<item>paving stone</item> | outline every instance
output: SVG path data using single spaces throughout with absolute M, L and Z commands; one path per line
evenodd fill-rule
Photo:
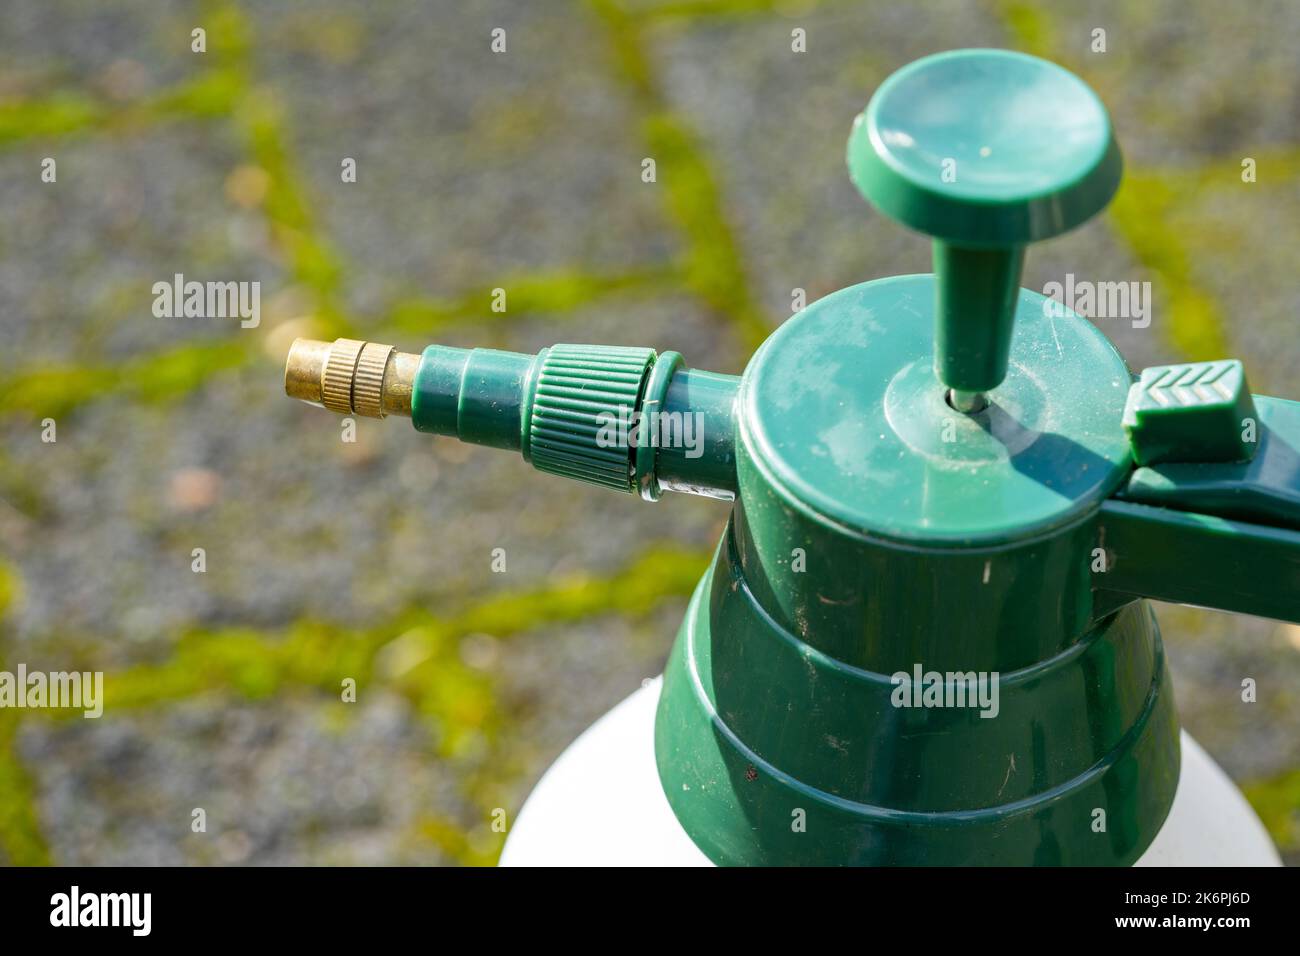
M 25 0 L 6 5 L 3 44 L 6 53 L 0 69 L 0 92 L 19 95 L 38 95 L 52 88 L 73 87 L 93 92 L 108 100 L 126 101 L 156 93 L 190 76 L 203 65 L 202 56 L 191 51 L 191 30 L 203 24 L 191 0 L 121 0 L 108 6 L 80 0 Z
M 283 282 L 282 270 L 273 259 L 264 221 L 258 213 L 237 208 L 226 197 L 224 184 L 243 154 L 230 129 L 211 122 L 185 121 L 156 126 L 127 135 L 89 135 L 46 144 L 29 144 L 0 154 L 0 199 L 8 224 L 0 258 L 0 348 L 8 358 L 0 368 L 28 368 L 39 362 L 104 364 L 188 342 L 214 341 L 258 330 L 241 328 L 239 318 L 160 318 L 154 315 L 154 282 L 173 282 L 177 272 L 192 281 L 259 281 L 268 295 Z M 58 182 L 44 184 L 39 177 L 44 156 L 56 158 Z
M 510 783 L 514 815 L 543 772 L 578 735 L 619 702 L 638 689 L 643 681 L 660 674 L 685 612 L 686 600 L 667 602 L 640 621 L 610 616 L 563 628 L 549 628 L 503 643 L 498 657 L 500 700 L 510 714 L 500 751 L 516 760 L 522 772 Z M 598 644 L 608 649 L 603 653 L 591 652 Z
M 1296 283 L 1295 264 L 1300 253 L 1300 177 L 1269 182 L 1267 166 L 1261 179 L 1252 185 L 1235 180 L 1187 194 L 1180 203 L 1173 225 L 1186 238 L 1191 264 L 1198 283 L 1219 301 L 1231 354 L 1243 361 L 1253 391 L 1294 399 L 1300 398 L 1300 339 L 1296 334 L 1300 305 L 1300 286 Z
M 1080 71 L 1101 89 L 1129 162 L 1153 166 L 1187 165 L 1225 156 L 1238 157 L 1271 147 L 1296 145 L 1296 127 L 1300 114 L 1300 78 L 1294 68 L 1294 51 L 1300 42 L 1300 10 L 1289 0 L 1269 0 L 1227 7 L 1211 0 L 1150 0 L 1141 4 L 1112 0 L 1084 5 L 1055 0 L 1034 4 L 1050 18 L 1060 61 Z M 1092 29 L 1106 29 L 1107 53 L 1092 53 Z
M 790 315 L 793 288 L 804 288 L 809 302 L 846 285 L 892 274 L 929 271 L 929 241 L 876 214 L 849 182 L 843 155 L 852 120 L 865 106 L 873 90 L 889 73 L 920 55 L 961 45 L 999 45 L 1003 34 L 982 3 L 944 4 L 944 16 L 910 4 L 878 6 L 831 3 L 790 15 L 706 19 L 688 26 L 672 21 L 649 32 L 668 100 L 694 125 L 716 169 L 731 221 L 737 230 L 761 304 L 773 318 Z M 791 29 L 806 29 L 807 53 L 791 52 Z
M 1258 618 L 1158 605 L 1157 612 L 1166 645 L 1179 711 L 1185 725 L 1236 780 L 1254 780 L 1272 777 L 1300 764 L 1300 656 L 1300 643 L 1296 627 Z M 1257 684 L 1257 702 L 1242 701 L 1242 680 L 1252 678 Z
M 491 845 L 490 808 L 475 806 L 460 781 L 504 766 L 514 769 L 500 790 L 507 821 L 513 821 L 533 784 L 559 752 L 591 722 L 661 669 L 685 603 L 671 602 L 642 621 L 609 616 L 499 641 L 490 656 L 476 650 L 473 660 L 497 685 L 496 711 L 504 727 L 496 744 L 452 761 L 439 757 L 427 729 L 404 698 L 383 686 L 364 689 L 355 706 L 292 693 L 257 705 L 212 697 L 182 702 L 163 710 L 114 714 L 110 706 L 99 720 L 29 721 L 21 732 L 20 750 L 36 781 L 40 814 L 57 864 L 90 865 L 248 864 L 253 865 L 430 865 L 458 861 L 422 834 L 422 824 L 432 818 L 461 828 L 472 844 Z M 191 831 L 194 808 L 206 811 L 206 833 Z M 465 643 L 492 639 L 473 634 Z
M 453 767 L 436 759 L 425 731 L 405 700 L 383 690 L 353 705 L 285 696 L 264 707 L 214 698 L 186 701 L 162 711 L 53 723 L 29 721 L 22 730 L 21 751 L 37 781 L 40 814 L 55 862 L 66 865 L 301 864 L 433 864 L 450 862 L 434 845 L 413 838 L 421 818 L 439 811 L 467 827 L 480 815 L 459 795 Z M 192 832 L 195 808 L 205 811 L 207 832 Z
M 666 227 L 660 190 L 642 182 L 638 119 L 610 73 L 602 29 L 581 4 L 521 4 L 504 1 L 419 6 L 332 2 L 307 9 L 260 3 L 251 9 L 262 43 L 256 56 L 269 85 L 281 98 L 292 121 L 293 145 L 319 216 L 349 265 L 348 304 L 361 316 L 377 314 L 394 298 L 413 295 L 445 296 L 494 285 L 520 273 L 581 268 L 621 272 L 664 262 L 674 254 L 675 240 Z M 342 157 L 357 160 L 357 183 L 341 182 Z M 492 29 L 506 29 L 506 53 L 491 52 Z M 337 37 L 323 50 L 321 35 Z

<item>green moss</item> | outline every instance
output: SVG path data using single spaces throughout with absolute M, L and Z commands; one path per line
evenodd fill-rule
M 696 20 L 731 17 L 741 17 L 759 14 L 775 14 L 789 17 L 808 13 L 816 8 L 829 5 L 827 0 L 665 0 L 650 6 L 627 7 L 627 14 L 641 21 L 652 22 L 667 20 Z
M 232 119 L 249 152 L 251 162 L 266 172 L 270 181 L 263 210 L 269 222 L 273 238 L 284 253 L 293 283 L 310 290 L 323 333 L 338 334 L 347 331 L 339 298 L 343 276 L 340 258 L 319 228 L 312 213 L 313 204 L 304 187 L 305 179 L 290 156 L 290 137 L 282 105 L 272 91 L 253 82 L 250 63 L 251 29 L 246 17 L 236 4 L 225 2 L 210 3 L 209 47 L 232 75 L 240 78 L 241 96 L 231 109 Z
M 1300 852 L 1300 769 L 1288 771 L 1270 779 L 1245 785 L 1242 790 L 1274 840 L 1284 852 Z
M 686 122 L 670 109 L 660 91 L 646 51 L 640 23 L 613 0 L 589 0 L 592 7 L 606 25 L 614 63 L 627 90 L 642 113 L 642 133 L 649 155 L 656 160 L 657 186 L 664 190 L 668 211 L 686 241 L 684 268 L 686 284 L 713 310 L 732 323 L 748 347 L 757 347 L 771 331 L 754 301 L 737 240 L 729 224 L 722 195 L 707 157 Z
M 4 619 L 10 608 L 17 604 L 22 594 L 21 578 L 17 569 L 12 565 L 0 560 L 0 622 Z
M 41 830 L 36 808 L 35 791 L 31 778 L 19 759 L 16 740 L 19 727 L 19 712 L 11 709 L 0 709 L 0 864 L 21 866 L 30 865 L 49 865 L 49 852 Z M 16 568 L 0 560 L 0 635 L 4 634 L 3 627 L 6 613 L 19 599 L 21 592 L 20 576 Z M 0 668 L 4 668 L 4 659 L 0 655 Z
M 474 866 L 491 866 L 495 864 L 504 843 L 505 833 L 497 834 L 489 829 L 490 841 L 484 846 L 475 841 L 457 824 L 442 817 L 430 815 L 421 819 L 415 829 L 415 837 L 435 843 L 446 855 L 463 865 Z
M 58 91 L 37 99 L 0 102 L 0 147 L 30 140 L 48 140 L 95 132 L 135 130 L 165 121 L 218 118 L 229 114 L 243 90 L 243 77 L 238 71 L 219 68 L 205 70 L 174 88 L 126 105 L 107 102 L 78 91 Z
M 250 53 L 252 38 L 251 24 L 239 4 L 230 0 L 203 0 L 200 6 L 202 22 L 207 33 L 207 54 L 223 64 L 230 63 L 245 67 Z
M 226 68 L 209 69 L 174 89 L 163 93 L 127 114 L 141 122 L 154 122 L 169 119 L 190 118 L 194 119 L 217 118 L 228 116 L 243 93 L 245 84 L 244 77 L 239 71 Z
M 668 547 L 645 550 L 637 561 L 615 576 L 607 578 L 574 577 L 554 587 L 512 595 L 503 594 L 468 609 L 456 618 L 456 627 L 463 633 L 485 632 L 500 636 L 531 628 L 575 620 L 614 610 L 630 615 L 645 613 L 667 597 L 689 595 L 705 568 L 709 555 Z
M 253 339 L 243 333 L 235 333 L 236 338 L 207 343 L 186 344 L 156 355 L 137 358 L 119 367 L 122 389 L 127 397 L 153 403 L 175 400 L 192 392 L 215 373 L 241 365 L 253 351 Z
M 49 850 L 42 833 L 36 809 L 35 793 L 32 780 L 17 756 L 16 739 L 19 722 L 15 712 L 11 710 L 0 710 L 0 862 L 13 866 L 42 866 L 51 864 Z
M 382 329 L 411 334 L 427 334 L 438 327 L 460 320 L 479 318 L 489 321 L 504 321 L 539 314 L 555 316 L 575 310 L 607 296 L 633 294 L 649 295 L 669 289 L 680 274 L 671 267 L 608 275 L 590 273 L 577 270 L 519 275 L 503 278 L 495 287 L 506 289 L 508 312 L 491 313 L 492 289 L 483 288 L 454 299 L 411 298 L 398 300 L 391 304 L 381 325 Z
M 328 332 L 337 334 L 346 330 L 339 298 L 343 277 L 343 268 L 339 257 L 326 237 L 319 230 L 311 211 L 312 205 L 302 185 L 302 174 L 290 159 L 281 107 L 267 91 L 257 91 L 241 104 L 235 115 L 237 126 L 250 151 L 252 162 L 267 173 L 270 181 L 263 211 L 269 222 L 273 238 L 284 254 L 292 281 L 312 293 L 317 318 Z
M 0 448 L 0 499 L 17 512 L 34 521 L 42 520 L 51 513 L 49 497 L 42 476 L 38 475 L 29 467 L 19 466 Z
M 665 600 L 690 594 L 711 555 L 666 546 L 645 548 L 634 563 L 610 577 L 570 576 L 548 587 L 495 595 L 444 618 L 416 605 L 369 627 L 351 628 L 306 619 L 281 630 L 234 628 L 186 633 L 167 660 L 105 674 L 104 701 L 109 713 L 162 706 L 206 694 L 229 694 L 260 701 L 295 688 L 310 688 L 330 697 L 341 695 L 344 678 L 355 679 L 359 700 L 378 683 L 407 697 L 429 727 L 441 758 L 454 764 L 463 761 L 463 787 L 469 799 L 486 813 L 500 804 L 500 781 L 515 770 L 499 760 L 471 760 L 481 745 L 493 749 L 501 731 L 502 714 L 491 675 L 467 667 L 460 658 L 460 640 L 470 634 L 487 632 L 500 639 L 612 612 L 633 615 L 646 613 Z M 8 756 L 0 723 L 0 843 L 15 860 L 44 861 L 30 793 L 17 761 Z M 430 817 L 420 831 L 460 862 L 474 864 L 494 862 L 503 840 L 486 831 L 475 841 L 452 825 Z M 29 711 L 27 719 L 65 720 L 76 711 Z M 404 664 L 386 660 L 385 649 L 401 639 Z
M 36 100 L 22 100 L 0 103 L 0 145 L 6 145 L 28 139 L 38 139 L 64 136 L 101 125 L 107 112 L 102 104 L 76 92 L 61 92 Z
M 1048 15 L 1039 4 L 1020 0 L 1000 0 L 995 7 L 1001 21 L 1017 47 L 1024 52 L 1051 59 L 1058 45 L 1055 28 Z
M 25 370 L 21 369 L 0 381 L 0 410 L 7 412 L 25 412 L 37 416 L 58 418 L 76 406 L 105 391 L 110 392 L 115 389 L 118 376 L 112 368 L 69 365 L 44 365 Z
M 748 348 L 757 348 L 772 331 L 753 301 L 738 242 L 729 224 L 721 193 L 708 162 L 685 123 L 671 113 L 662 111 L 650 115 L 643 123 L 643 133 L 650 155 L 655 158 L 659 185 L 664 191 L 669 212 L 686 239 L 685 276 L 687 284 L 714 310 L 732 322 Z
M 1151 272 L 1161 298 L 1167 303 L 1163 328 L 1170 344 L 1187 361 L 1205 361 L 1223 358 L 1231 352 L 1224 333 L 1221 310 L 1213 297 L 1199 287 L 1181 229 L 1172 220 L 1178 199 L 1178 190 L 1168 174 L 1137 170 L 1129 170 L 1110 208 L 1111 220 L 1140 263 Z
M 0 413 L 26 413 L 34 416 L 60 418 L 84 403 L 112 396 L 149 402 L 175 400 L 191 392 L 217 372 L 240 365 L 253 353 L 251 336 L 233 338 L 212 342 L 190 343 L 144 355 L 113 365 L 91 364 L 40 365 L 0 378 Z
M 690 594 L 709 556 L 668 546 L 645 549 L 635 563 L 606 579 L 575 575 L 544 588 L 492 596 L 449 617 L 439 617 L 416 605 L 370 627 L 348 628 L 317 621 L 301 621 L 282 631 L 241 628 L 191 632 L 181 638 L 169 660 L 105 674 L 105 699 L 111 711 L 153 706 L 207 692 L 224 691 L 259 700 L 287 686 L 313 687 L 333 695 L 347 676 L 363 684 L 375 678 L 375 655 L 399 635 L 424 654 L 418 665 L 392 678 L 396 685 L 418 702 L 431 706 L 441 701 L 451 708 L 433 706 L 433 711 L 454 716 L 456 708 L 469 705 L 473 724 L 483 720 L 487 711 L 477 703 L 452 702 L 461 688 L 480 678 L 458 664 L 458 641 L 468 634 L 485 632 L 499 638 L 617 610 L 632 615 L 646 612 L 665 599 Z M 61 712 L 40 712 L 56 720 Z

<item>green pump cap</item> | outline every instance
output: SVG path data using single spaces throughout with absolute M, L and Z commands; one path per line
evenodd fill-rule
M 850 176 L 861 193 L 886 215 L 935 238 L 934 262 L 937 279 L 936 374 L 950 388 L 979 393 L 996 387 L 1004 377 L 1025 244 L 1069 231 L 1102 209 L 1118 187 L 1123 166 L 1105 107 L 1087 85 L 1065 69 L 1039 58 L 1004 50 L 975 49 L 948 52 L 920 59 L 888 77 L 855 121 L 847 151 Z

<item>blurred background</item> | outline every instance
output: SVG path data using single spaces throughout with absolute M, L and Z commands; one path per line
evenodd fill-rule
M 681 350 L 692 365 L 735 374 L 803 288 L 810 300 L 865 278 L 929 270 L 928 241 L 874 215 L 849 184 L 842 157 L 850 122 L 885 75 L 917 56 L 960 46 L 1010 47 L 1050 57 L 1082 75 L 1110 106 L 1128 162 L 1125 184 L 1107 216 L 1031 252 L 1025 286 L 1076 277 L 1153 283 L 1151 327 L 1098 319 L 1132 366 L 1233 356 L 1244 360 L 1254 391 L 1299 398 L 1300 10 L 1291 0 L 1225 6 L 1212 1 L 1071 3 L 700 0 L 194 2 L 6 0 L 0 33 L 0 669 L 105 670 L 107 707 L 99 721 L 56 711 L 0 710 L 0 861 L 15 864 L 488 864 L 501 850 L 493 810 L 512 821 L 538 775 L 585 726 L 660 670 L 691 589 L 727 516 L 720 503 L 671 495 L 654 505 L 536 473 L 517 456 L 417 436 L 404 421 L 358 421 L 356 443 L 342 442 L 339 418 L 283 398 L 281 365 L 292 338 L 354 335 L 417 351 L 430 341 L 531 351 L 561 340 Z M 1245 790 L 1290 862 L 1300 862 L 1300 626 L 1160 605 L 1159 610 L 1183 722 Z M 173 277 L 261 282 L 261 322 L 154 317 L 152 284 Z M 1258 681 L 1258 703 L 1241 703 L 1243 678 Z M 339 702 L 345 677 L 358 681 L 356 703 Z M 490 310 L 492 289 L 507 289 L 507 312 Z M 494 548 L 506 550 L 507 573 L 490 572 Z M 1257 182 L 1242 183 L 1243 158 L 1257 161 Z M 657 182 L 641 181 L 644 157 L 656 159 Z M 56 159 L 57 182 L 41 182 L 44 158 Z M 341 182 L 343 159 L 356 160 L 357 182 Z M 794 29 L 806 30 L 807 53 L 791 51 Z M 206 30 L 206 53 L 190 51 L 196 27 Z M 495 28 L 506 30 L 506 53 L 490 50 Z M 57 442 L 42 442 L 43 420 L 55 419 Z M 207 832 L 191 831 L 194 809 L 205 810 Z

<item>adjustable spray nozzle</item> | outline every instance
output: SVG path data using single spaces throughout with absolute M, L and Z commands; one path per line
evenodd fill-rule
M 557 344 L 534 355 L 480 348 L 468 349 L 431 345 L 420 355 L 400 352 L 391 346 L 342 338 L 330 343 L 298 338 L 291 347 L 285 369 L 286 394 L 340 413 L 379 418 L 394 414 L 409 416 L 418 431 L 453 436 L 470 443 L 519 451 L 536 469 L 656 500 L 664 489 L 724 498 L 734 497 L 734 404 L 739 385 L 738 377 L 684 368 L 681 355 L 644 348 Z
M 382 419 L 391 414 L 410 417 L 412 391 L 420 359 L 419 355 L 397 351 L 393 346 L 340 338 L 331 343 L 300 338 L 291 345 L 285 368 L 285 390 L 287 395 L 341 413 Z

